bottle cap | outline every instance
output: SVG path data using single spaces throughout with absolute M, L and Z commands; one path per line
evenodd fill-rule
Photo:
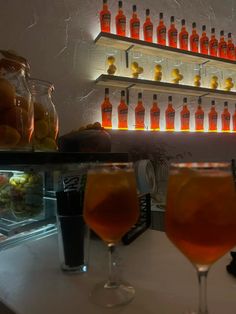
M 153 100 L 156 101 L 157 99 L 157 95 L 155 93 L 153 96 Z
M 174 16 L 171 16 L 170 20 L 172 24 L 173 22 L 174 24 L 175 19 Z
M 172 96 L 169 96 L 168 99 L 169 102 L 172 102 Z
M 63 216 L 65 216 L 82 215 L 83 211 L 83 205 L 84 193 L 80 191 L 69 191 L 67 192 L 61 191 L 57 192 L 56 191 L 57 205 L 57 211 L 58 215 Z
M 194 21 L 192 24 L 192 28 L 196 28 L 196 23 Z
M 224 36 L 224 31 L 222 31 L 224 30 L 220 31 L 220 36 Z
M 137 10 L 137 6 L 135 5 L 133 5 L 133 12 L 136 12 Z
M 185 26 L 186 22 L 185 23 L 185 19 L 182 19 L 181 21 L 181 25 L 184 26 Z
M 103 4 L 107 4 L 107 0 L 103 0 Z
M 184 103 L 187 103 L 187 97 L 184 97 L 183 100 Z
M 118 7 L 121 8 L 122 8 L 123 4 L 122 1 L 119 1 L 118 3 Z
M 139 99 L 142 98 L 142 93 L 138 93 L 138 97 Z
M 202 31 L 205 32 L 206 30 L 206 25 L 203 25 L 202 27 Z
M 215 28 L 211 28 L 211 33 L 215 33 Z
M 121 97 L 125 97 L 125 91 L 123 89 L 121 92 Z
M 105 88 L 105 94 L 109 94 L 109 88 Z
M 226 107 L 228 107 L 228 102 L 226 100 L 224 103 L 225 108 Z
M 150 14 L 150 9 L 146 9 L 146 16 L 149 16 Z
M 160 19 L 163 19 L 163 15 L 164 16 L 162 12 L 161 12 L 159 16 Z
M 215 106 L 215 100 L 212 100 L 211 102 L 212 106 Z
M 228 33 L 228 38 L 232 38 L 232 33 Z
M 200 96 L 198 99 L 198 104 L 201 105 L 202 103 L 202 98 Z

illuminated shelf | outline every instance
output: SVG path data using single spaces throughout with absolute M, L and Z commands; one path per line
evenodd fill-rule
M 229 92 L 221 90 L 213 90 L 208 88 L 191 86 L 179 84 L 168 83 L 155 81 L 151 80 L 130 78 L 128 77 L 117 76 L 102 74 L 96 79 L 95 83 L 99 86 L 110 87 L 114 87 L 124 89 L 129 88 L 145 90 L 160 93 L 175 94 L 179 94 L 187 96 L 194 96 L 198 97 L 202 96 L 217 99 L 227 100 L 231 100 L 236 101 L 236 92 Z
M 178 59 L 183 62 L 199 64 L 206 64 L 209 66 L 226 69 L 232 70 L 236 70 L 236 61 L 230 60 L 188 51 L 181 50 L 177 48 L 173 48 L 168 46 L 164 46 L 154 43 L 150 43 L 142 40 L 138 40 L 109 33 L 100 32 L 94 41 L 97 45 L 110 47 L 126 51 L 131 50 L 136 52 L 140 52 L 144 54 L 173 59 Z

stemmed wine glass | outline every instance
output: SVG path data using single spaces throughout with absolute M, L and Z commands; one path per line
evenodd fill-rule
M 197 312 L 189 312 L 192 314 L 196 313 L 201 314 L 208 314 L 207 304 L 206 289 L 207 275 L 211 265 L 233 247 L 236 245 L 236 204 L 235 187 L 231 170 L 230 164 L 224 163 L 182 163 L 178 164 L 172 164 L 168 183 L 167 198 L 167 204 L 165 222 L 166 232 L 168 237 L 183 254 L 187 257 L 197 270 L 199 285 L 199 308 Z
M 85 192 L 84 207 L 84 218 L 87 225 L 108 245 L 109 259 L 109 276 L 108 280 L 97 284 L 91 293 L 91 298 L 94 303 L 107 307 L 113 307 L 128 303 L 133 299 L 135 292 L 134 288 L 128 283 L 120 280 L 113 273 L 113 255 L 115 246 L 126 232 L 130 230 L 132 226 L 136 223 L 139 215 L 139 208 L 134 171 L 131 163 L 112 163 L 110 164 L 99 164 L 92 166 L 88 173 Z

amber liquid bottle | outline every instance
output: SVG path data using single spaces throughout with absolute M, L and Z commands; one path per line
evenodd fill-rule
M 118 13 L 116 17 L 116 31 L 117 35 L 124 36 L 126 36 L 126 17 L 123 12 L 123 5 L 122 1 L 119 1 L 118 4 Z
M 231 116 L 228 110 L 228 102 L 225 102 L 224 105 L 224 110 L 222 114 L 221 114 L 222 130 L 224 132 L 229 132 L 230 130 L 230 122 Z
M 164 23 L 163 17 L 163 13 L 160 13 L 160 19 L 159 24 L 157 28 L 157 43 L 161 45 L 166 45 L 166 27 Z
M 227 44 L 224 37 L 224 31 L 221 31 L 220 34 L 220 39 L 218 47 L 218 56 L 221 58 L 227 58 Z
M 105 97 L 104 101 L 101 106 L 102 116 L 102 126 L 105 128 L 112 128 L 112 104 L 110 103 L 109 96 L 109 88 L 106 88 L 105 91 Z
M 199 52 L 199 36 L 197 32 L 196 25 L 195 21 L 192 25 L 192 33 L 190 37 L 190 50 L 193 52 Z
M 231 60 L 235 60 L 235 46 L 232 40 L 232 34 L 230 33 L 228 33 L 228 37 L 227 50 L 227 58 Z
M 130 34 L 131 38 L 136 39 L 140 39 L 140 20 L 137 15 L 137 6 L 135 5 L 133 5 L 133 12 L 132 17 L 130 21 Z
M 212 56 L 217 56 L 218 50 L 218 40 L 216 39 L 215 32 L 215 28 L 212 28 L 211 31 L 211 38 L 209 44 L 209 54 Z
M 204 112 L 202 108 L 202 102 L 200 97 L 198 100 L 198 104 L 197 111 L 195 113 L 195 130 L 199 132 L 203 132 L 204 130 Z
M 128 107 L 125 101 L 125 91 L 121 91 L 121 98 L 120 103 L 118 107 L 118 128 L 122 130 L 127 130 L 128 128 Z
M 184 98 L 183 101 L 183 108 L 180 114 L 181 124 L 181 131 L 189 131 L 190 129 L 190 112 L 187 105 L 187 98 Z
M 157 95 L 153 95 L 153 103 L 152 107 L 150 111 L 150 126 L 151 130 L 160 130 L 160 108 L 158 106 L 157 99 Z
M 178 32 L 176 27 L 175 26 L 175 20 L 174 16 L 171 16 L 170 22 L 170 24 L 171 22 L 170 27 L 168 31 L 168 43 L 170 47 L 178 48 L 177 47 L 177 42 Z
M 209 50 L 209 39 L 206 32 L 206 27 L 204 24 L 202 27 L 202 35 L 200 39 L 200 53 L 205 54 L 207 54 L 208 56 Z
M 185 21 L 183 18 L 181 22 L 182 26 L 181 31 L 179 34 L 179 48 L 183 50 L 188 50 L 188 43 L 189 35 L 187 29 L 186 31 L 186 26 Z
M 103 8 L 101 12 L 100 13 L 100 20 L 101 32 L 106 32 L 110 33 L 111 31 L 111 14 L 108 8 L 107 1 L 108 0 L 103 0 Z
M 135 129 L 138 130 L 144 130 L 145 124 L 144 125 L 145 115 L 145 107 L 143 105 L 142 97 L 142 93 L 139 93 L 138 96 L 138 103 L 136 107 L 135 108 Z
M 216 132 L 217 130 L 218 113 L 216 111 L 215 106 L 215 102 L 213 99 L 211 103 L 211 108 L 209 113 L 208 116 L 209 126 L 208 130 L 211 132 Z
M 150 15 L 150 11 L 148 8 L 146 11 L 146 18 L 145 22 L 143 26 L 144 40 L 148 42 L 153 42 L 153 23 L 151 22 Z
M 235 110 L 232 118 L 233 122 L 233 131 L 236 132 L 236 103 L 235 106 Z
M 172 101 L 172 96 L 169 96 L 168 99 L 168 104 L 167 108 L 165 112 L 166 126 L 166 130 L 169 131 L 174 131 L 175 129 L 175 109 L 173 108 Z

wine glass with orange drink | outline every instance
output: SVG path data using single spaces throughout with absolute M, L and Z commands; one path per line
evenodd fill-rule
M 224 163 L 181 163 L 179 164 L 172 164 L 168 182 L 166 215 L 165 220 L 166 233 L 169 238 L 175 245 L 190 261 L 194 266 L 197 272 L 199 285 L 199 307 L 197 311 L 187 313 L 208 314 L 207 304 L 206 289 L 207 275 L 212 264 L 220 258 L 232 248 L 236 245 L 236 204 L 235 185 L 230 164 Z
M 128 303 L 133 299 L 135 292 L 134 288 L 128 283 L 117 279 L 113 271 L 113 255 L 115 246 L 121 239 L 124 234 L 137 222 L 139 215 L 139 207 L 136 186 L 135 174 L 131 163 L 113 163 L 109 164 L 99 164 L 92 166 L 88 173 L 85 192 L 84 207 L 84 218 L 87 225 L 108 245 L 109 259 L 109 275 L 108 280 L 97 284 L 91 293 L 92 302 L 107 307 L 113 307 Z

